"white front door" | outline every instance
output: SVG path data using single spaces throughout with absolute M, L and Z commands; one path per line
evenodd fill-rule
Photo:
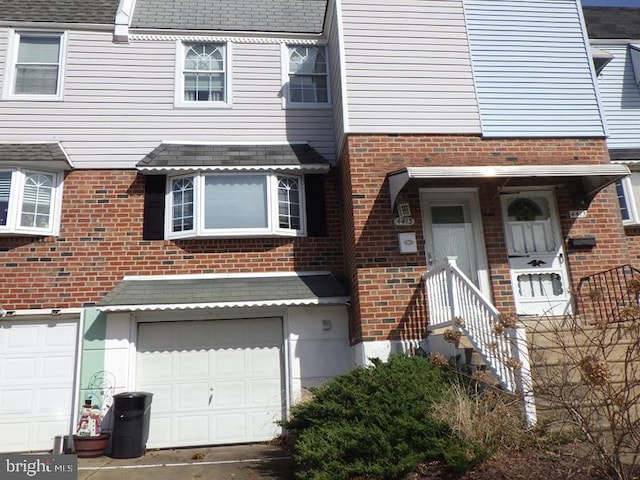
M 525 192 L 501 194 L 501 202 L 511 278 L 517 313 L 542 316 L 547 315 L 561 315 L 571 313 L 571 301 L 566 261 L 553 191 L 525 191 Z
M 277 423 L 283 414 L 283 389 L 281 347 L 283 343 L 281 318 L 265 318 L 209 321 L 169 321 L 138 324 L 136 380 L 136 389 L 153 393 L 148 447 L 170 447 L 267 441 L 282 433 Z
M 76 354 L 78 322 L 73 320 L 13 320 L 1 319 L 0 324 L 0 452 L 46 451 L 52 449 L 55 436 L 66 435 L 71 431 L 71 421 Z
M 439 264 L 448 257 L 456 257 L 457 265 L 468 278 L 490 299 L 491 293 L 488 275 L 486 255 L 477 195 L 475 190 L 433 189 L 424 189 L 420 194 L 423 219 L 427 265 L 428 270 Z

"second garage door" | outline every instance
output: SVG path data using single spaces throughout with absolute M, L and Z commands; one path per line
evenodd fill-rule
M 54 436 L 68 434 L 71 420 L 78 323 L 74 320 L 4 320 L 0 321 L 0 452 L 42 451 L 52 449 Z
M 263 441 L 277 436 L 281 431 L 276 422 L 282 418 L 283 406 L 282 355 L 282 322 L 279 318 L 207 321 L 187 321 L 142 323 L 138 324 L 136 389 L 153 393 L 148 447 L 171 447 Z

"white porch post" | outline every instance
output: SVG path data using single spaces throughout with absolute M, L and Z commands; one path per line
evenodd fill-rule
M 514 358 L 520 363 L 520 374 L 518 375 L 514 372 L 517 388 L 522 392 L 525 414 L 528 425 L 531 426 L 537 422 L 537 418 L 531 371 L 531 367 L 527 344 L 525 325 L 518 325 L 513 329 L 512 338 L 512 349 Z

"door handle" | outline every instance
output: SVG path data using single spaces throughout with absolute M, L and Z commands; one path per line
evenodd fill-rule
M 213 388 L 211 387 L 209 388 L 209 392 L 208 405 L 210 406 L 212 402 L 213 398 Z
M 433 263 L 433 257 L 430 251 L 427 256 L 427 260 L 430 265 L 434 264 Z

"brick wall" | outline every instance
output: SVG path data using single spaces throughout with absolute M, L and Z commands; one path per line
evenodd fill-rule
M 507 179 L 474 180 L 444 179 L 436 181 L 411 181 L 401 192 L 403 201 L 409 202 L 416 224 L 411 228 L 394 226 L 386 175 L 407 166 L 440 166 L 566 164 L 595 164 L 609 162 L 604 139 L 500 139 L 488 140 L 473 136 L 379 135 L 350 135 L 341 156 L 341 177 L 345 194 L 343 199 L 344 225 L 354 230 L 345 234 L 345 264 L 352 291 L 353 321 L 352 342 L 421 337 L 427 324 L 421 278 L 426 269 L 423 232 L 418 189 L 430 187 L 477 187 L 480 204 L 494 303 L 504 314 L 515 311 L 509 276 L 509 270 L 498 191 Z M 559 185 L 557 199 L 563 237 L 596 234 L 598 245 L 591 249 L 566 249 L 573 286 L 582 276 L 627 262 L 629 255 L 621 223 L 614 190 L 611 186 L 600 193 L 590 206 L 587 218 L 569 219 L 569 210 L 574 209 L 572 192 L 577 189 L 579 180 L 571 179 L 556 180 L 522 179 L 516 185 L 527 186 Z M 397 232 L 413 231 L 417 234 L 418 253 L 414 255 L 398 254 Z
M 327 238 L 264 238 L 151 241 L 142 241 L 143 199 L 144 179 L 134 171 L 118 170 L 80 170 L 71 172 L 65 178 L 61 231 L 59 237 L 0 237 L 0 277 L 4 283 L 0 295 L 0 306 L 5 309 L 54 308 L 80 307 L 84 304 L 98 301 L 126 275 L 196 274 L 254 272 L 331 271 L 340 275 L 344 269 L 340 240 L 340 222 L 335 174 L 330 172 L 325 183 L 327 203 Z
M 640 268 L 640 227 L 627 227 L 625 231 L 627 238 L 631 256 L 631 264 L 637 268 Z

